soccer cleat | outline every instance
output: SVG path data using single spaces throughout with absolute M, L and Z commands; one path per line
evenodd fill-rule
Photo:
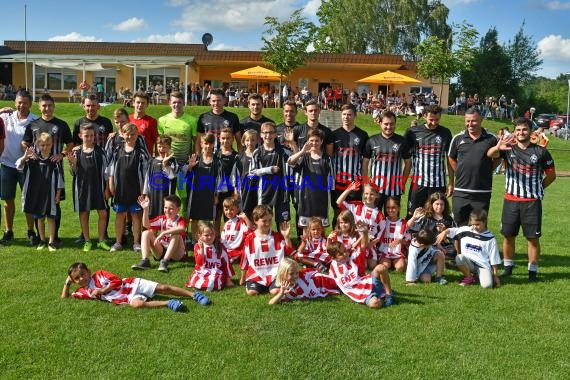
M 84 252 L 88 252 L 91 251 L 92 247 L 92 242 L 90 241 L 85 241 L 83 245 L 83 250 Z
M 108 245 L 106 241 L 105 242 L 104 240 L 97 243 L 97 248 L 107 251 L 109 251 L 111 248 L 112 247 Z
M 82 233 L 76 238 L 76 240 L 74 242 L 75 244 L 80 245 L 85 243 L 86 242 Z
M 36 246 L 41 243 L 40 242 L 39 238 L 33 230 L 28 230 L 27 236 L 28 236 L 29 245 L 32 246 Z
M 448 283 L 448 281 L 443 277 L 437 277 L 435 281 L 437 283 L 440 285 L 447 285 Z
M 115 242 L 111 248 L 110 247 L 110 252 L 114 252 L 122 250 L 122 248 L 123 248 L 121 243 L 117 242 L 116 243 Z
M 180 300 L 174 299 L 170 299 L 167 304 L 167 307 L 170 309 L 175 312 L 179 312 L 183 311 L 184 307 L 184 305 Z
M 136 270 L 145 270 L 151 268 L 150 261 L 149 259 L 141 259 L 138 263 L 131 266 L 131 269 Z
M 202 293 L 198 291 L 195 291 L 194 294 L 193 299 L 201 305 L 204 306 L 206 306 L 210 304 L 210 301 L 208 297 Z
M 10 241 L 14 239 L 14 236 L 13 231 L 9 230 L 10 231 L 5 231 L 3 236 L 1 240 L 0 239 L 0 244 L 5 244 Z
M 531 282 L 537 282 L 538 280 L 537 275 L 537 271 L 530 271 L 529 269 L 528 274 L 528 281 Z
M 55 252 L 57 251 L 57 247 L 55 243 L 54 244 L 53 242 L 48 244 L 48 250 L 51 252 Z
M 476 280 L 475 280 L 474 276 L 470 275 L 465 277 L 464 277 L 462 281 L 461 281 L 459 285 L 462 286 L 467 286 L 475 284 Z
M 158 270 L 159 271 L 166 273 L 169 271 L 168 266 L 168 262 L 164 260 L 161 260 L 159 265 Z
M 390 293 L 392 294 L 386 294 L 384 300 L 384 307 L 389 307 L 393 305 L 395 301 L 395 292 Z
M 37 246 L 37 250 L 42 250 L 46 248 L 47 246 L 47 242 L 43 241 L 40 240 Z
M 512 275 L 513 270 L 514 266 L 505 266 L 503 271 L 500 275 L 500 277 L 508 277 Z
M 136 243 L 134 244 L 133 245 L 133 250 L 136 252 L 140 252 L 142 248 L 141 249 L 141 244 L 137 243 Z

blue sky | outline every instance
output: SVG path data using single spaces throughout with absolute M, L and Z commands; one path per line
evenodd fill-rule
M 60 0 L 56 2 L 43 0 L 11 0 L 2 3 L 3 16 L 0 40 L 24 40 L 24 4 L 27 4 L 27 40 L 58 40 L 77 41 L 201 43 L 201 36 L 208 31 L 215 39 L 209 49 L 224 50 L 259 50 L 262 45 L 261 38 L 265 16 L 274 16 L 284 20 L 294 9 L 304 8 L 304 15 L 312 21 L 317 22 L 315 14 L 322 0 L 166 0 L 142 1 L 122 0 L 118 1 L 104 0 Z M 551 78 L 570 71 L 570 0 L 443 0 L 450 10 L 449 23 L 469 22 L 483 35 L 492 27 L 496 27 L 501 42 L 511 41 L 525 20 L 525 33 L 533 38 L 538 45 L 544 63 L 538 74 Z

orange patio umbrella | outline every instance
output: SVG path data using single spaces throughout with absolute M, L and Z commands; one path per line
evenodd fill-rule
M 380 73 L 364 78 L 360 79 L 355 82 L 359 83 L 363 83 L 386 84 L 387 89 L 386 96 L 388 91 L 388 86 L 391 84 L 406 84 L 421 83 L 421 81 L 411 77 L 401 74 L 394 72 L 388 70 L 384 72 Z
M 256 66 L 250 68 L 231 73 L 230 72 L 231 79 L 255 79 L 257 82 L 257 93 L 259 90 L 259 79 L 274 80 L 279 80 L 285 77 L 276 72 L 266 68 L 260 66 Z

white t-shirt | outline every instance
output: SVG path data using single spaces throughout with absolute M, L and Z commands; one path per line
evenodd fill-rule
M 16 168 L 16 162 L 23 154 L 21 147 L 21 142 L 23 138 L 26 127 L 30 122 L 37 119 L 38 117 L 31 113 L 28 115 L 27 119 L 19 120 L 17 111 L 10 113 L 4 113 L 0 115 L 4 124 L 6 137 L 4 143 L 4 150 L 0 159 L 1 163 L 6 166 L 13 168 Z
M 448 237 L 460 241 L 461 254 L 468 258 L 481 268 L 491 270 L 491 265 L 497 265 L 501 264 L 501 260 L 495 236 L 488 230 L 482 233 L 475 232 L 469 225 L 457 228 L 449 228 Z

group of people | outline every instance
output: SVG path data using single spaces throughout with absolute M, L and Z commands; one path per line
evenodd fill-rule
M 403 136 L 395 134 L 396 114 L 385 110 L 378 119 L 381 133 L 371 136 L 355 125 L 356 109 L 351 103 L 341 106 L 342 128 L 332 131 L 319 123 L 320 106 L 316 100 L 305 103 L 306 124 L 296 122 L 298 108 L 293 100 L 283 102 L 283 123 L 277 125 L 262 114 L 263 98 L 255 93 L 248 97 L 249 116 L 241 120 L 226 109 L 224 90 L 211 90 L 209 99 L 211 110 L 195 118 L 183 112 L 183 96 L 173 91 L 168 101 L 172 111 L 157 120 L 145 114 L 150 99 L 141 91 L 133 95 L 134 114 L 128 115 L 124 109 L 114 110 L 115 134 L 110 120 L 99 115 L 97 98 L 89 95 L 81 101 L 86 115 L 75 123 L 73 134 L 65 122 L 54 116 L 54 101 L 48 94 L 40 97 L 40 118 L 30 114 L 31 97 L 23 91 L 16 96 L 16 109 L 2 109 L 2 135 L 1 197 L 6 201 L 4 245 L 13 239 L 15 185 L 21 180 L 30 241 L 40 249 L 58 250 L 59 203 L 64 197 L 62 158 L 67 157 L 73 174 L 73 205 L 79 216 L 84 251 L 93 249 L 89 234 L 89 211 L 98 210 L 98 249 L 122 250 L 125 226 L 131 222 L 135 250 L 141 252 L 141 259 L 132 269 L 150 269 L 152 256 L 159 262 L 158 270 L 168 272 L 170 262 L 187 260 L 186 239 L 189 221 L 196 266 L 186 285 L 203 291 L 232 286 L 233 262 L 240 262 L 240 281 L 249 295 L 270 292 L 272 304 L 286 300 L 316 298 L 341 292 L 357 302 L 376 308 L 391 305 L 394 300 L 388 269 L 406 272 L 406 283 L 435 281 L 445 285 L 445 261 L 453 260 L 464 276 L 461 285 L 497 286 L 500 259 L 495 238 L 487 229 L 493 170 L 501 157 L 505 162 L 506 192 L 502 216 L 504 275 L 513 274 L 514 240 L 521 225 L 528 242 L 528 280 L 536 282 L 540 249 L 541 203 L 545 188 L 555 180 L 554 162 L 546 149 L 530 142 L 531 128 L 528 119 L 517 119 L 513 137 L 498 139 L 482 127 L 481 113 L 473 107 L 465 112 L 465 131 L 455 136 L 439 123 L 442 109 L 434 104 L 425 108 L 425 123 L 408 128 Z M 171 306 L 144 301 L 157 292 L 198 298 L 202 297 L 153 284 L 138 285 L 139 279 L 124 279 L 120 283 L 103 272 L 86 279 L 90 273 L 85 264 L 77 263 L 69 269 L 62 296 L 68 296 L 71 283 L 81 286 L 73 295 L 115 301 L 114 294 L 121 294 L 123 302 L 139 307 Z M 115 213 L 115 244 L 107 245 L 108 199 Z M 296 211 L 297 247 L 291 240 L 291 204 Z M 408 187 L 407 215 L 400 216 L 400 201 Z M 335 228 L 327 237 L 324 232 L 331 223 Z M 280 232 L 270 229 L 274 218 Z M 329 210 L 332 205 L 334 218 L 329 222 Z M 44 231 L 47 216 L 49 233 Z

